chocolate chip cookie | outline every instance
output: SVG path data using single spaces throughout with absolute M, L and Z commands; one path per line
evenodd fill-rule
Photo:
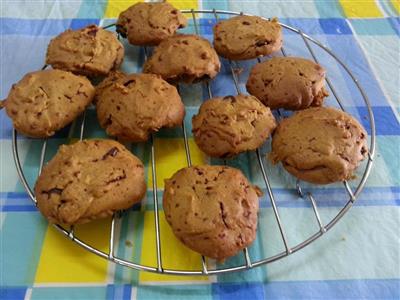
M 355 170 L 359 164 L 368 154 L 366 137 L 367 133 L 360 123 L 350 115 L 342 111 L 333 108 L 323 107 L 318 108 L 311 108 L 297 112 L 292 116 L 283 120 L 277 128 L 273 136 L 272 143 L 272 151 L 269 158 L 275 163 L 282 162 L 283 167 L 290 173 L 299 179 L 313 183 L 320 184 L 326 184 L 339 181 L 352 179 Z
M 220 62 L 217 54 L 209 42 L 205 39 L 196 35 L 175 35 L 164 40 L 156 47 L 152 56 L 145 62 L 143 72 L 146 73 L 152 73 L 161 75 L 164 79 L 170 82 L 177 82 L 182 81 L 187 83 L 191 83 L 205 79 L 215 78 L 220 69 Z
M 176 30 L 187 26 L 187 20 L 180 11 L 175 8 L 170 4 L 166 2 L 146 3 L 140 2 L 133 5 L 119 15 L 117 23 L 117 30 L 123 37 L 127 37 L 129 42 L 134 45 L 154 46 L 159 44 L 164 39 L 175 34 Z
M 262 194 L 257 187 L 251 185 L 240 170 L 225 166 L 198 166 L 181 169 L 166 181 L 163 199 L 163 205 L 166 218 L 176 236 L 188 247 L 208 257 L 220 260 L 233 256 L 253 242 L 256 236 L 258 204 L 258 197 Z
M 324 99 L 328 94 L 324 87 L 325 77 L 325 72 L 324 68 L 310 60 L 296 57 L 275 57 L 271 59 L 255 65 L 252 69 L 246 85 L 248 92 L 255 96 L 272 109 L 284 108 L 290 110 L 298 110 L 314 106 L 321 106 Z
M 103 29 L 95 25 L 91 25 L 78 30 L 73 30 L 69 29 L 59 35 L 51 40 L 47 50 L 46 63 L 56 69 L 60 69 L 70 71 L 74 73 L 89 76 L 102 76 L 106 75 L 112 70 L 117 70 L 123 61 L 124 49 L 114 33 Z
M 162 127 L 175 127 L 181 125 L 185 114 L 184 106 L 178 93 L 176 88 L 165 81 L 158 75 L 150 74 L 134 74 L 126 75 L 119 72 L 111 74 L 110 78 L 106 78 L 104 82 L 100 84 L 97 90 L 95 99 L 98 119 L 101 125 L 109 135 L 117 137 L 121 139 L 135 142 L 144 141 L 148 139 L 150 133 L 157 131 Z
M 254 150 L 261 146 L 276 127 L 276 121 L 269 108 L 264 106 L 258 99 L 252 96 L 242 95 L 233 96 L 218 97 L 205 101 L 201 106 L 198 114 L 193 117 L 192 122 L 192 129 L 195 141 L 201 150 L 210 156 L 224 158 L 231 157 L 239 153 L 250 150 Z
M 112 215 L 115 211 L 129 208 L 144 196 L 146 189 L 144 174 L 144 168 L 142 162 L 122 145 L 115 141 L 109 140 L 85 140 L 69 145 L 62 145 L 56 154 L 44 168 L 35 185 L 35 192 L 38 208 L 49 221 L 53 223 L 71 224 L 85 223 L 95 219 L 102 218 Z
M 277 19 L 275 18 L 270 21 L 257 16 L 246 16 L 242 15 L 221 21 L 214 26 L 214 46 L 218 54 L 226 58 L 234 60 L 241 60 L 250 59 L 271 54 L 279 50 L 282 45 L 282 32 L 281 27 Z
M 64 127 L 75 119 L 78 115 L 82 113 L 94 97 L 95 89 L 87 78 L 70 73 L 66 71 L 49 69 L 51 70 L 38 71 L 26 74 L 18 83 L 14 84 L 3 104 L 9 117 L 12 119 L 14 128 L 26 135 L 32 137 L 47 137 L 51 136 L 58 130 Z

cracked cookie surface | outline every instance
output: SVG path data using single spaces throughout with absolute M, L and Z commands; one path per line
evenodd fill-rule
M 257 187 L 251 185 L 240 170 L 226 166 L 209 166 L 205 165 L 181 169 L 165 182 L 165 189 L 163 199 L 163 206 L 166 219 L 176 236 L 188 247 L 208 257 L 220 260 L 233 256 L 253 242 L 256 234 L 260 191 Z
M 103 29 L 95 25 L 91 25 L 84 28 L 77 30 L 68 29 L 56 37 L 51 40 L 47 49 L 46 59 L 46 63 L 56 69 L 60 69 L 87 76 L 102 76 L 106 75 L 112 70 L 117 70 L 123 61 L 124 53 L 123 45 L 118 40 L 114 33 Z
M 152 56 L 145 62 L 143 69 L 143 73 L 148 73 L 159 74 L 164 79 L 170 82 L 177 82 L 182 81 L 188 83 L 192 83 L 200 80 L 214 78 L 220 70 L 220 62 L 217 54 L 209 41 L 196 35 L 188 35 L 180 34 L 168 38 L 162 41 L 155 49 Z
M 325 69 L 312 61 L 306 59 L 294 57 L 273 57 L 273 58 L 257 64 L 252 68 L 246 86 L 248 92 L 261 100 L 264 104 L 272 109 L 277 109 L 282 108 L 290 110 L 298 110 L 307 108 L 311 106 L 322 106 L 324 98 L 329 95 L 324 87 L 325 77 Z
M 134 74 L 126 75 L 120 72 L 114 72 L 97 87 L 95 99 L 98 119 L 101 125 L 109 135 L 116 136 L 121 139 L 135 142 L 146 141 L 151 133 L 157 131 L 162 127 L 175 127 L 181 125 L 185 114 L 185 109 L 176 88 L 168 83 L 157 75 L 151 74 Z
M 217 97 L 203 102 L 197 115 L 193 116 L 192 121 L 192 129 L 195 141 L 201 150 L 210 156 L 214 157 L 227 158 L 248 150 L 254 150 L 261 146 L 276 127 L 276 121 L 269 108 L 264 106 L 256 97 L 241 94 L 236 96 Z
M 214 26 L 214 46 L 218 54 L 226 58 L 236 60 L 241 60 L 250 59 L 271 54 L 279 50 L 282 45 L 282 31 L 277 19 L 276 18 L 269 21 L 257 16 L 237 16 L 226 20 L 222 20 Z
M 283 120 L 278 126 L 273 136 L 272 143 L 272 151 L 269 158 L 275 163 L 282 162 L 283 167 L 290 173 L 299 179 L 313 183 L 320 184 L 326 184 L 339 181 L 352 179 L 355 170 L 359 164 L 368 154 L 367 145 L 367 133 L 360 123 L 350 115 L 335 108 L 322 107 L 318 108 L 311 108 L 297 112 L 292 116 Z
M 83 140 L 70 145 L 62 145 L 56 154 L 43 169 L 35 185 L 35 192 L 38 208 L 51 223 L 71 224 L 85 223 L 95 219 L 102 218 L 112 215 L 115 211 L 126 209 L 139 202 L 146 192 L 143 163 L 118 142 L 110 140 Z
M 187 20 L 180 11 L 168 3 L 147 3 L 141 2 L 136 4 L 135 4 L 120 14 L 117 23 L 117 30 L 123 37 L 127 37 L 129 42 L 134 45 L 154 46 L 159 44 L 164 39 L 175 34 L 176 30 L 187 26 Z
M 78 115 L 82 113 L 94 97 L 95 89 L 87 78 L 75 75 L 69 72 L 58 70 L 44 70 L 26 74 L 18 83 L 14 84 L 3 104 L 9 117 L 13 120 L 13 126 L 20 132 L 31 137 L 47 137 L 51 136 L 58 130 L 64 127 L 75 119 Z

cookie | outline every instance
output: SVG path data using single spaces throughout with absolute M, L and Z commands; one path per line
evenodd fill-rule
M 200 107 L 199 113 L 192 118 L 192 130 L 196 144 L 198 145 L 200 149 L 210 156 L 224 158 L 231 157 L 239 153 L 250 150 L 254 150 L 261 146 L 276 127 L 276 121 L 269 108 L 264 106 L 258 99 L 252 96 L 241 95 L 235 96 L 218 97 L 205 101 Z
M 360 123 L 350 115 L 340 110 L 333 108 L 322 107 L 318 108 L 311 108 L 297 112 L 292 116 L 283 120 L 278 126 L 273 136 L 272 143 L 272 151 L 269 158 L 275 163 L 282 162 L 283 167 L 290 173 L 299 179 L 313 183 L 320 184 L 326 184 L 338 181 L 348 180 L 354 178 L 353 174 L 358 165 L 368 154 L 366 137 L 367 133 Z
M 35 185 L 35 194 L 38 208 L 47 219 L 53 223 L 72 224 L 85 223 L 95 219 L 102 218 L 112 215 L 116 211 L 126 209 L 139 201 L 144 196 L 146 189 L 143 165 L 141 161 L 118 142 L 110 140 L 83 140 L 70 145 L 62 145 L 56 154 L 43 169 Z
M 165 189 L 163 197 L 163 206 L 166 219 L 177 238 L 194 251 L 211 258 L 221 260 L 233 256 L 253 242 L 256 236 L 258 204 L 258 198 L 261 194 L 259 189 L 251 185 L 240 170 L 225 166 L 198 166 L 181 169 L 165 182 Z
M 157 75 L 151 74 L 133 74 L 127 75 L 120 73 L 114 73 L 102 83 L 96 91 L 96 106 L 98 119 L 101 125 L 109 135 L 117 137 L 121 139 L 135 142 L 146 141 L 151 133 L 157 131 L 162 127 L 175 127 L 181 125 L 185 114 L 184 105 L 175 87 L 169 84 Z
M 231 18 L 227 20 L 223 20 L 216 24 L 213 29 L 214 33 L 214 46 L 218 54 L 226 58 L 234 60 L 240 60 L 251 59 L 262 56 L 269 55 L 279 50 L 282 45 L 282 32 L 281 27 L 277 19 L 275 18 L 270 21 L 257 16 L 246 16 L 242 15 Z
M 255 96 L 272 109 L 277 109 L 282 108 L 290 110 L 298 110 L 307 108 L 311 106 L 322 106 L 324 98 L 329 95 L 324 87 L 325 77 L 325 72 L 324 68 L 310 60 L 296 57 L 275 57 L 271 59 L 255 65 L 251 70 L 246 86 L 249 93 Z
M 157 45 L 166 38 L 175 34 L 178 29 L 183 28 L 187 26 L 187 20 L 180 11 L 176 9 L 170 4 L 166 2 L 152 3 L 145 3 L 141 2 L 133 5 L 119 15 L 116 27 L 118 32 L 124 37 L 127 37 L 130 44 L 146 46 L 153 46 Z
M 95 89 L 87 78 L 64 71 L 50 69 L 26 74 L 18 83 L 14 84 L 3 104 L 9 117 L 12 119 L 14 128 L 26 135 L 32 137 L 47 137 L 51 136 L 58 130 L 64 127 L 71 122 L 84 111 L 86 107 L 92 100 L 94 96 Z
M 78 30 L 73 30 L 69 29 L 59 35 L 50 41 L 47 51 L 46 59 L 46 63 L 56 69 L 60 69 L 87 76 L 102 76 L 106 75 L 112 70 L 117 70 L 123 61 L 124 49 L 114 33 L 103 29 L 95 25 L 91 25 Z
M 205 39 L 196 35 L 176 35 L 163 40 L 155 49 L 153 55 L 144 63 L 143 73 L 152 73 L 161 75 L 162 78 L 170 82 L 177 82 L 182 81 L 187 83 L 191 83 L 206 79 L 214 78 L 220 70 L 220 62 L 217 54 L 209 42 Z

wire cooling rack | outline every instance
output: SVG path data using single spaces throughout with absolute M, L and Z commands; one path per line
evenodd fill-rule
M 112 216 L 109 238 L 108 252 L 102 251 L 88 244 L 75 235 L 73 227 L 68 228 L 55 224 L 54 227 L 71 240 L 92 253 L 117 264 L 139 270 L 164 274 L 183 275 L 213 275 L 249 269 L 276 261 L 302 249 L 320 237 L 334 226 L 346 213 L 350 209 L 362 190 L 372 167 L 375 150 L 375 123 L 369 100 L 359 83 L 350 70 L 334 53 L 321 43 L 304 33 L 300 30 L 281 23 L 283 28 L 300 36 L 306 48 L 316 63 L 318 63 L 318 59 L 310 44 L 313 44 L 321 48 L 331 56 L 337 63 L 350 77 L 358 89 L 365 103 L 368 113 L 370 132 L 370 144 L 367 162 L 364 167 L 363 175 L 354 191 L 346 181 L 342 183 L 348 197 L 347 202 L 335 216 L 326 225 L 322 222 L 316 202 L 311 192 L 303 193 L 299 181 L 296 182 L 296 189 L 299 196 L 310 201 L 319 230 L 300 243 L 292 246 L 289 244 L 276 202 L 269 178 L 269 174 L 259 150 L 255 151 L 260 169 L 271 205 L 285 249 L 281 252 L 269 257 L 258 260 L 252 260 L 246 247 L 243 251 L 245 264 L 222 268 L 214 267 L 210 269 L 202 255 L 202 268 L 198 270 L 167 269 L 163 267 L 161 251 L 160 236 L 159 214 L 156 173 L 154 136 L 150 135 L 151 151 L 152 187 L 155 219 L 154 226 L 156 241 L 155 248 L 157 260 L 157 266 L 145 265 L 121 258 L 114 254 L 114 248 L 116 236 L 116 223 L 117 213 Z M 13 155 L 17 171 L 20 179 L 31 200 L 36 204 L 35 196 L 25 177 L 19 157 L 16 129 L 14 130 L 12 141 Z M 182 13 L 191 15 L 196 35 L 199 33 L 196 14 L 210 15 L 218 21 L 220 15 L 247 15 L 240 12 L 213 10 L 182 10 Z M 182 128 L 187 164 L 191 166 L 191 159 L 185 123 L 183 121 Z M 340 108 L 344 111 L 344 106 L 329 78 L 326 79 L 327 84 Z M 235 62 L 229 61 L 232 78 L 237 93 L 240 93 L 237 75 L 235 71 Z M 47 138 L 42 143 L 39 170 L 39 175 L 44 163 L 47 146 Z M 85 125 L 85 113 L 83 113 L 79 139 L 83 140 Z M 212 97 L 211 82 L 204 82 L 210 98 Z M 281 48 L 282 55 L 286 56 L 285 48 Z M 147 57 L 147 49 L 145 48 L 144 52 Z

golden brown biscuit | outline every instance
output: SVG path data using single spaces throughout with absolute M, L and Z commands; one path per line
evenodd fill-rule
M 163 207 L 166 218 L 176 236 L 188 247 L 206 256 L 220 260 L 233 256 L 253 242 L 256 236 L 259 189 L 251 185 L 240 170 L 225 166 L 198 166 L 181 169 L 165 182 L 165 189 L 163 199 Z
M 85 140 L 69 145 L 62 145 L 56 154 L 44 168 L 35 185 L 35 192 L 38 208 L 49 221 L 53 223 L 71 224 L 85 223 L 94 219 L 103 218 L 111 215 L 116 211 L 126 209 L 139 201 L 144 196 L 146 189 L 144 177 L 144 168 L 142 162 L 122 145 L 115 141 L 109 140 Z
M 78 30 L 67 30 L 51 40 L 47 50 L 46 63 L 56 69 L 60 69 L 88 76 L 93 76 L 106 75 L 112 70 L 117 70 L 123 61 L 124 49 L 114 33 L 103 29 L 95 25 L 91 25 Z
M 192 118 L 192 129 L 195 141 L 199 148 L 210 156 L 224 158 L 231 157 L 239 153 L 250 150 L 254 150 L 261 146 L 276 127 L 276 121 L 269 108 L 264 106 L 258 99 L 252 96 L 243 95 L 218 97 L 205 101 L 200 107 L 199 113 Z
M 272 151 L 269 158 L 275 163 L 281 162 L 285 169 L 294 176 L 302 180 L 318 184 L 326 184 L 338 181 L 353 179 L 353 172 L 368 153 L 366 141 L 367 133 L 360 123 L 350 115 L 342 111 L 333 108 L 323 107 L 319 108 L 311 108 L 297 112 L 292 116 L 283 120 L 278 126 L 273 136 L 272 143 Z
M 111 74 L 110 78 L 106 78 L 104 82 L 100 84 L 96 92 L 96 101 L 97 115 L 101 126 L 106 130 L 107 134 L 121 138 L 123 140 L 138 142 L 147 140 L 150 133 L 157 131 L 162 127 L 175 127 L 181 125 L 185 114 L 184 106 L 178 93 L 175 87 L 169 84 L 157 75 L 151 74 L 134 74 L 126 75 L 119 72 Z
M 117 23 L 117 30 L 123 37 L 127 37 L 129 42 L 134 45 L 154 46 L 159 44 L 164 39 L 175 34 L 176 30 L 187 26 L 187 20 L 180 11 L 176 9 L 170 4 L 166 2 L 152 3 L 146 3 L 140 2 L 131 6 L 120 14 Z
M 240 60 L 251 59 L 262 56 L 268 55 L 279 50 L 282 45 L 282 32 L 281 27 L 277 19 L 275 18 L 270 21 L 257 16 L 247 16 L 241 15 L 226 20 L 222 20 L 214 26 L 214 46 L 218 54 L 226 58 L 234 60 Z
M 217 54 L 209 42 L 205 39 L 196 35 L 175 35 L 164 40 L 156 47 L 154 53 L 145 63 L 143 69 L 143 73 L 148 73 L 159 74 L 164 79 L 170 82 L 175 82 L 182 81 L 188 83 L 192 83 L 200 80 L 214 78 L 220 70 L 220 62 Z
M 66 126 L 85 110 L 86 106 L 91 102 L 94 96 L 95 90 L 89 80 L 82 76 L 75 75 L 69 72 L 58 70 L 44 70 L 26 74 L 17 84 L 14 84 L 3 104 L 9 117 L 13 120 L 13 125 L 15 129 L 24 134 L 31 137 L 47 137 L 51 136 L 58 130 Z
M 321 106 L 324 99 L 328 94 L 324 87 L 325 77 L 325 71 L 323 67 L 309 60 L 295 57 L 273 57 L 272 59 L 256 64 L 252 69 L 247 82 L 247 91 L 261 100 L 264 104 L 272 109 L 284 108 L 290 110 L 298 110 L 314 106 Z

